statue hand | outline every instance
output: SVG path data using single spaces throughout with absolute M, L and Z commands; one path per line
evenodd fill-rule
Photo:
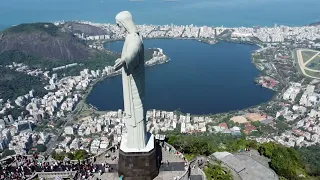
M 123 65 L 125 63 L 124 59 L 120 58 L 118 58 L 115 62 L 115 63 L 114 67 L 116 71 L 120 69 Z

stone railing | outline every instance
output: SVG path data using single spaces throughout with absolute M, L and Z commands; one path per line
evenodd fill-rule
M 15 155 L 10 155 L 12 156 L 7 156 L 1 159 L 0 158 L 0 162 L 6 161 L 7 160 L 11 158 L 17 156 Z
M 28 180 L 31 180 L 36 178 L 43 177 L 46 179 L 47 178 L 53 178 L 57 176 L 60 176 L 64 178 L 68 178 L 69 176 L 73 176 L 72 177 L 76 175 L 77 171 L 62 171 L 58 172 L 37 172 L 33 175 L 28 178 Z
M 36 172 L 35 174 L 33 174 L 30 176 L 28 177 L 27 175 L 28 179 L 26 180 L 30 180 L 35 179 L 39 176 L 38 175 Z
M 189 180 L 190 168 L 189 169 L 190 165 L 189 163 L 186 170 L 180 178 L 179 180 Z
M 198 173 L 201 174 L 202 178 L 202 180 L 207 180 L 206 176 L 204 172 L 201 168 L 197 167 Z
M 204 172 L 200 167 L 196 167 L 196 169 L 199 175 L 200 174 L 202 176 L 202 180 L 207 180 L 206 176 Z M 197 159 L 198 161 L 199 156 L 197 157 L 196 157 L 191 161 L 190 162 L 190 166 L 192 166 L 192 164 L 196 163 Z
M 180 176 L 179 180 L 189 180 L 190 168 L 190 164 L 186 158 L 184 158 L 183 154 L 178 151 L 171 145 L 165 142 L 164 144 L 166 148 L 167 147 L 168 147 L 175 152 L 179 152 L 179 154 L 174 154 L 176 155 L 180 157 L 180 158 L 185 160 L 187 163 L 186 167 L 185 165 L 185 170 L 181 177 Z
M 21 154 L 13 154 L 15 155 L 8 156 L 2 159 L 0 159 L 0 162 L 6 161 L 6 160 L 17 156 Z M 22 155 L 20 156 L 24 156 L 28 158 L 32 158 L 34 156 L 32 155 Z M 37 155 L 39 156 L 38 157 L 43 158 L 45 157 L 41 155 Z

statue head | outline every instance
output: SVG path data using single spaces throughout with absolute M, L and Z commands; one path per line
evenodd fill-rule
M 129 33 L 138 33 L 138 31 L 134 22 L 133 23 L 133 18 L 130 12 L 128 11 L 123 11 L 117 14 L 115 20 L 116 18 L 116 22 L 118 26 L 123 30 L 121 31 L 125 31 Z

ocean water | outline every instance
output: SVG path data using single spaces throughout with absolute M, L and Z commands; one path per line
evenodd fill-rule
M 213 45 L 204 44 L 193 40 L 155 39 L 144 41 L 146 48 L 160 47 L 172 60 L 168 63 L 151 67 L 146 69 L 146 109 L 177 110 L 194 114 L 207 114 L 224 112 L 241 109 L 256 105 L 267 101 L 271 99 L 274 93 L 271 91 L 255 84 L 253 79 L 260 73 L 251 62 L 251 52 L 257 49 L 257 46 L 223 42 Z M 121 76 L 109 78 L 95 85 L 91 93 L 88 95 L 87 102 L 95 106 L 100 110 L 112 110 L 123 109 L 123 104 L 122 83 Z M 119 41 L 107 44 L 105 48 L 120 52 L 124 42 Z
M 137 24 L 142 24 L 189 24 L 232 27 L 237 26 L 272 26 L 276 23 L 285 25 L 296 26 L 308 24 L 320 20 L 320 15 L 319 10 L 320 4 L 320 0 L 170 0 L 75 0 L 2 0 L 0 3 L 0 26 L 6 26 L 29 22 L 49 21 L 51 22 L 59 20 L 87 20 L 95 22 L 109 22 L 114 23 L 114 17 L 119 11 L 126 10 L 131 11 Z

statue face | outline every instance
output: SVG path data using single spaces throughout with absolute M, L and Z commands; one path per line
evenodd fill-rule
M 118 22 L 117 21 L 117 26 L 120 28 L 120 32 L 123 33 L 127 32 L 126 31 L 126 30 L 122 24 Z

